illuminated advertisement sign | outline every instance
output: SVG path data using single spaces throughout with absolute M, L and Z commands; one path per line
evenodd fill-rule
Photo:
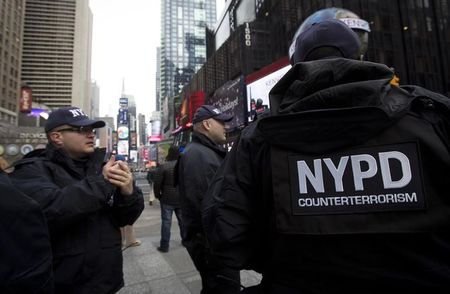
M 118 136 L 116 131 L 113 131 L 112 134 L 112 143 L 114 151 L 116 149 L 117 149 L 118 140 Z
M 120 110 L 119 108 L 118 120 L 118 124 L 128 124 L 128 109 L 125 109 L 121 108 Z
M 21 88 L 21 94 L 19 102 L 19 111 L 22 113 L 30 113 L 32 110 L 32 89 L 29 87 L 24 86 L 24 87 Z
M 119 126 L 117 130 L 118 138 L 119 140 L 128 139 L 129 135 L 129 130 L 127 126 Z
M 137 148 L 137 133 L 135 131 L 131 131 L 130 134 L 130 149 L 132 150 L 136 150 Z
M 130 150 L 130 161 L 133 162 L 138 162 L 138 151 L 136 150 Z
M 214 95 L 208 99 L 206 104 L 212 105 L 216 107 L 221 111 L 225 113 L 233 115 L 233 119 L 228 123 L 230 131 L 234 129 L 245 124 L 246 122 L 245 113 L 244 90 L 245 84 L 244 86 L 243 76 L 236 79 L 228 82 L 215 91 Z
M 247 106 L 248 114 L 247 112 L 248 121 L 253 121 L 257 115 L 269 110 L 270 105 L 269 102 L 269 92 L 273 87 L 284 75 L 291 67 L 291 65 L 289 65 L 281 68 L 258 79 L 252 82 L 247 85 Z
M 151 121 L 151 131 L 149 139 L 149 142 L 158 142 L 162 140 L 161 127 L 161 121 L 159 120 L 153 120 L 155 121 Z
M 123 97 L 119 99 L 119 105 L 122 107 L 128 107 L 128 98 L 124 97 Z
M 117 154 L 120 155 L 128 155 L 129 149 L 129 145 L 128 140 L 119 140 L 117 146 Z

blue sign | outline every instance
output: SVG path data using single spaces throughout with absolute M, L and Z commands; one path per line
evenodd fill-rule
M 127 125 L 128 123 L 128 109 L 119 109 L 118 122 L 118 124 L 123 125 Z

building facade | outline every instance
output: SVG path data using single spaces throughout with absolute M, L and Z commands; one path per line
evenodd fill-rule
M 306 1 L 286 0 L 229 0 L 215 30 L 216 53 L 205 65 L 207 69 L 213 59 L 227 59 L 226 70 L 218 68 L 216 61 L 215 71 L 221 73 L 214 76 L 215 88 L 223 83 L 223 76 L 228 76 L 225 80 L 231 80 L 241 74 L 248 75 L 275 61 L 287 56 L 292 39 L 299 26 L 308 16 L 321 9 L 333 7 L 339 7 L 351 10 L 369 23 L 371 28 L 366 60 L 382 63 L 394 68 L 402 84 L 416 84 L 446 95 L 450 95 L 450 34 L 448 28 L 450 24 L 450 7 L 449 0 L 334 0 L 310 0 Z
M 89 116 L 92 117 L 98 117 L 100 112 L 100 89 L 96 81 L 92 81 L 90 86 L 90 99 L 89 97 L 90 103 L 90 112 Z
M 92 14 L 88 5 L 88 1 L 82 0 L 26 0 L 24 32 L 23 37 L 23 50 L 21 80 L 31 86 L 33 93 L 33 97 L 35 101 L 46 105 L 52 109 L 71 105 L 81 107 L 85 112 L 90 113 L 90 89 L 91 79 L 90 75 L 92 38 Z
M 14 0 L 2 0 L 0 3 L 0 121 L 7 122 L 16 126 L 18 119 L 17 115 L 18 111 L 18 103 L 20 88 L 20 81 L 21 47 L 22 41 L 23 19 L 25 0 L 16 1 Z
M 145 145 L 148 143 L 147 136 L 147 124 L 146 119 L 144 114 L 139 113 L 138 116 L 138 146 Z
M 161 0 L 161 64 L 160 73 L 161 77 L 160 88 L 162 100 L 160 104 L 160 108 L 164 103 L 165 99 L 172 97 L 180 92 L 184 85 L 188 83 L 192 76 L 206 61 L 206 33 L 207 27 L 212 28 L 216 21 L 216 0 Z
M 156 103 L 155 107 L 156 111 L 161 111 L 161 47 L 157 47 L 156 64 L 156 70 L 155 93 L 155 98 Z

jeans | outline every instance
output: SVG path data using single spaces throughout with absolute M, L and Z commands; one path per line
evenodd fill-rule
M 161 227 L 161 234 L 160 247 L 163 249 L 168 249 L 170 240 L 171 233 L 172 213 L 175 212 L 176 217 L 178 221 L 178 224 L 180 228 L 180 234 L 182 229 L 181 222 L 181 209 L 178 207 L 161 203 L 161 216 L 162 220 Z

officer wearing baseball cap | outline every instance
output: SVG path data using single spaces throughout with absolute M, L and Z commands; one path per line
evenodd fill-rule
M 197 110 L 194 115 L 193 120 L 193 124 L 199 123 L 200 122 L 204 120 L 212 118 L 218 121 L 224 122 L 228 122 L 232 120 L 233 116 L 222 112 L 217 108 L 211 105 L 201 105 Z
M 262 283 L 254 293 L 442 293 L 450 291 L 450 262 L 449 255 L 450 203 L 448 199 L 450 166 L 450 99 L 416 86 L 400 87 L 390 84 L 393 73 L 386 65 L 358 60 L 359 40 L 356 33 L 338 20 L 324 20 L 315 23 L 298 35 L 294 55 L 297 62 L 273 88 L 269 95 L 271 114 L 246 128 L 214 177 L 205 199 L 202 219 L 214 261 L 218 267 L 235 270 L 253 269 L 263 273 Z
M 74 127 L 82 127 L 101 128 L 105 126 L 105 122 L 100 120 L 95 120 L 91 119 L 86 115 L 82 109 L 75 107 L 62 107 L 50 113 L 50 114 L 45 125 L 45 131 L 48 132 L 59 126 L 64 125 L 68 125 Z
M 226 151 L 222 146 L 226 140 L 226 123 L 232 120 L 233 116 L 225 113 L 211 105 L 202 105 L 196 111 L 193 118 L 193 130 L 192 141 L 186 147 L 178 162 L 178 174 L 179 190 L 181 202 L 181 207 L 183 219 L 182 242 L 187 249 L 194 263 L 202 278 L 202 293 L 227 293 L 229 286 L 233 289 L 239 289 L 238 285 L 225 283 L 221 288 L 218 288 L 219 282 L 217 282 L 217 271 L 211 265 L 208 249 L 201 221 L 201 204 L 213 176 L 226 155 Z M 239 279 L 239 271 L 232 270 L 230 274 L 233 278 Z
M 44 127 L 49 141 L 45 149 L 35 150 L 27 154 L 25 158 L 15 163 L 15 169 L 12 175 L 12 180 L 16 187 L 39 203 L 46 217 L 49 229 L 53 256 L 53 267 L 55 286 L 55 293 L 115 293 L 124 285 L 123 279 L 121 241 L 120 227 L 133 224 L 144 208 L 142 193 L 134 184 L 132 174 L 126 162 L 118 161 L 112 156 L 105 165 L 105 149 L 95 148 L 95 129 L 106 126 L 104 121 L 91 119 L 78 107 L 64 107 L 51 112 Z

